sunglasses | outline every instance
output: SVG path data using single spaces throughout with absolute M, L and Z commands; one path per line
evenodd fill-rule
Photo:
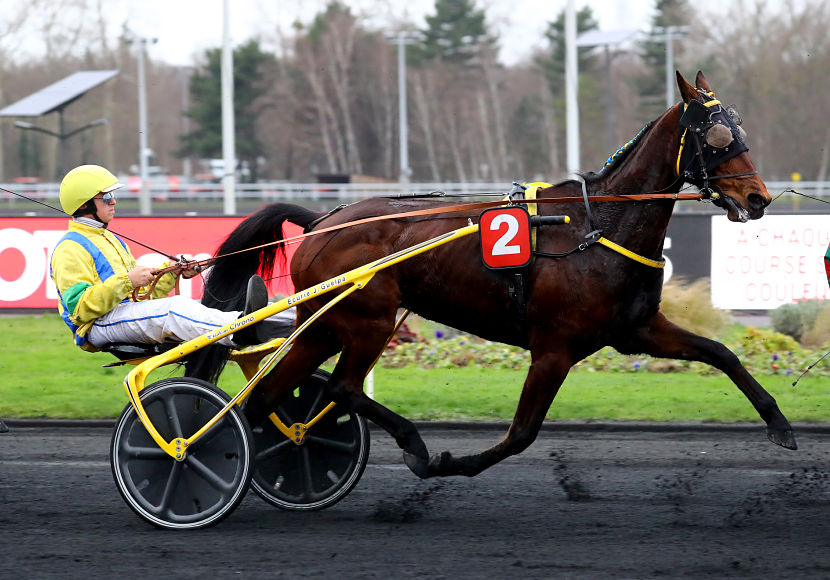
M 102 200 L 105 204 L 110 205 L 114 204 L 115 202 L 115 197 L 113 193 L 109 192 L 102 194 L 100 197 L 96 196 L 92 199 L 98 199 Z

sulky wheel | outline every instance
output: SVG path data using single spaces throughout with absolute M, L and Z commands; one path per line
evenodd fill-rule
M 348 494 L 360 479 L 368 460 L 370 443 L 369 432 L 365 419 L 337 405 L 309 429 L 301 444 L 296 444 L 276 428 L 269 418 L 253 428 L 256 452 L 255 469 L 251 485 L 255 492 L 266 501 L 279 508 L 291 510 L 320 510 L 335 504 Z M 324 387 L 329 377 L 328 373 L 318 370 L 289 396 L 275 412 L 286 426 L 308 422 L 331 401 L 326 397 Z
M 162 450 L 149 435 L 132 406 L 128 404 L 116 423 L 110 450 L 111 467 L 118 490 L 131 509 L 151 524 L 166 529 L 195 529 L 214 525 L 230 514 L 244 498 L 252 475 L 253 443 L 248 423 L 238 408 L 231 408 L 222 419 L 188 448 L 183 461 L 177 461 Z M 154 383 L 142 390 L 141 399 L 150 420 L 165 440 L 192 435 L 218 413 L 230 399 L 225 393 L 212 384 L 194 378 L 171 378 Z

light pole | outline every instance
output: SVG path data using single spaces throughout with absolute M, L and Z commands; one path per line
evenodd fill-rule
M 65 151 L 65 142 L 71 137 L 88 129 L 101 125 L 105 125 L 109 123 L 108 119 L 101 118 L 73 130 L 65 132 L 64 127 L 63 109 L 59 110 L 59 132 L 55 132 L 35 125 L 31 123 L 22 121 L 16 121 L 14 126 L 22 130 L 29 130 L 46 134 L 55 137 L 59 140 L 58 147 L 57 175 L 60 180 L 66 172 L 65 163 L 66 156 Z
M 224 162 L 223 188 L 224 192 L 224 206 L 223 210 L 225 215 L 234 215 L 236 211 L 235 190 L 236 163 L 235 144 L 235 128 L 233 78 L 233 53 L 231 45 L 230 26 L 230 11 L 229 0 L 223 0 L 223 41 L 221 57 L 221 101 L 222 123 L 222 146 Z
M 670 108 L 675 104 L 674 93 L 675 78 L 674 73 L 674 40 L 684 37 L 688 34 L 689 26 L 666 26 L 664 27 L 654 27 L 651 40 L 656 41 L 665 41 L 666 45 L 666 109 Z
M 139 209 L 141 215 L 151 215 L 151 200 L 148 184 L 149 178 L 147 157 L 149 152 L 147 140 L 147 116 L 146 93 L 145 64 L 145 52 L 147 44 L 154 44 L 159 40 L 156 38 L 135 37 L 124 40 L 128 45 L 137 44 L 137 75 L 139 110 L 139 160 L 141 187 L 139 195 Z
M 636 30 L 624 30 L 604 31 L 592 30 L 579 35 L 576 43 L 578 47 L 590 47 L 601 46 L 604 50 L 604 73 L 606 85 L 604 93 L 604 101 L 606 121 L 606 148 L 613 152 L 616 140 L 616 111 L 611 64 L 612 60 L 620 52 L 611 52 L 610 47 L 628 41 L 636 34 Z
M 572 177 L 578 172 L 580 163 L 579 115 L 578 106 L 578 68 L 576 38 L 577 27 L 574 0 L 568 0 L 566 5 L 565 22 L 566 59 L 565 65 L 566 113 L 567 122 L 566 133 L 568 174 Z
M 406 78 L 406 68 L 405 45 L 415 43 L 415 38 L 401 31 L 397 35 L 389 37 L 390 43 L 397 44 L 398 72 L 399 116 L 399 142 L 400 168 L 399 181 L 401 193 L 407 192 L 412 171 L 409 166 L 408 151 L 408 120 Z

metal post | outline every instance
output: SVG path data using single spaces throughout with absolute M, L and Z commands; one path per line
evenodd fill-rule
M 606 149 L 613 152 L 616 141 L 615 102 L 613 87 L 613 82 L 611 65 L 612 55 L 609 44 L 605 44 L 604 47 L 606 89 L 605 87 L 604 101 L 606 121 Z
M 397 38 L 398 50 L 398 78 L 399 100 L 399 128 L 400 150 L 400 175 L 399 180 L 401 193 L 406 193 L 409 187 L 409 180 L 411 171 L 409 167 L 408 154 L 408 126 L 407 103 L 406 81 L 405 38 L 404 34 L 400 32 Z
M 675 103 L 674 90 L 675 82 L 674 71 L 675 67 L 674 62 L 674 40 L 682 38 L 688 34 L 689 26 L 666 26 L 664 27 L 654 27 L 651 37 L 651 41 L 665 41 L 666 59 L 666 92 L 666 107 L 671 108 Z
M 673 42 L 674 38 L 673 33 L 673 27 L 667 27 L 665 36 L 666 38 L 666 108 L 669 109 L 674 105 L 674 65 Z
M 578 71 L 576 37 L 576 18 L 574 0 L 568 0 L 566 8 L 565 29 L 566 51 L 566 70 L 565 74 L 566 88 L 567 134 L 567 159 L 569 176 L 573 176 L 579 169 L 580 165 L 579 115 L 578 108 Z
M 189 84 L 192 73 L 192 69 L 184 69 L 188 71 L 182 82 L 182 133 L 187 136 L 190 132 L 190 118 L 187 114 L 190 105 L 189 94 Z M 191 156 L 187 155 L 183 160 L 182 165 L 182 173 L 185 179 L 189 181 L 192 177 Z
M 138 51 L 137 55 L 138 75 L 139 127 L 139 162 L 141 186 L 139 196 L 139 210 L 141 215 L 151 215 L 151 202 L 149 186 L 149 175 L 147 157 L 148 150 L 147 131 L 146 81 L 145 74 L 145 60 L 144 56 L 147 38 L 139 38 L 136 43 Z
M 67 171 L 65 165 L 66 158 L 65 153 L 66 134 L 65 127 L 64 109 L 62 106 L 58 111 L 59 122 L 58 139 L 57 177 L 60 182 Z
M 235 123 L 233 103 L 233 58 L 230 34 L 230 13 L 229 0 L 224 0 L 223 5 L 224 20 L 223 29 L 223 43 L 221 65 L 222 130 L 224 169 L 223 181 L 224 193 L 224 214 L 233 216 L 236 212 L 235 193 Z

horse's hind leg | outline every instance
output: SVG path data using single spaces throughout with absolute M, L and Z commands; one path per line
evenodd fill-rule
M 354 411 L 390 433 L 404 453 L 405 463 L 420 477 L 426 477 L 429 455 L 425 444 L 413 423 L 366 396 L 363 390 L 364 379 L 378 355 L 385 346 L 394 324 L 394 316 L 390 325 L 363 324 L 359 326 L 354 318 L 344 340 L 344 347 L 329 384 L 330 393 L 335 400 L 345 403 Z
M 537 352 L 534 348 L 532 362 L 520 398 L 516 412 L 509 428 L 503 440 L 494 446 L 480 453 L 456 458 L 446 451 L 433 457 L 430 461 L 428 476 L 440 476 L 459 475 L 472 476 L 510 456 L 518 454 L 527 448 L 536 438 L 545 416 L 569 370 L 572 363 L 570 356 L 563 352 L 547 349 L 543 352 Z
M 312 325 L 298 337 L 287 354 L 261 381 L 252 391 L 245 403 L 244 410 L 247 419 L 251 425 L 256 425 L 278 406 L 285 396 L 319 367 L 324 362 L 340 350 L 340 344 L 336 337 L 324 328 Z
M 746 370 L 734 353 L 720 343 L 694 334 L 668 321 L 661 312 L 651 320 L 651 325 L 639 329 L 620 344 L 611 345 L 621 352 L 629 354 L 643 353 L 658 357 L 698 361 L 708 364 L 724 372 L 749 400 L 767 425 L 767 436 L 772 442 L 789 449 L 796 449 L 797 445 L 792 429 L 788 421 L 779 409 L 775 400 Z

